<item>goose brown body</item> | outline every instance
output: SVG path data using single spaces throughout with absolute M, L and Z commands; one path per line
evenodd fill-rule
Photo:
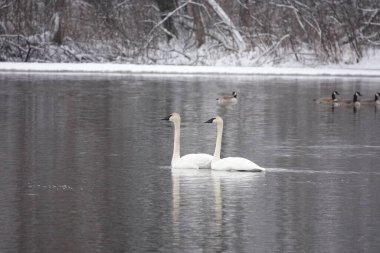
M 377 92 L 375 95 L 374 99 L 363 100 L 359 101 L 362 103 L 360 104 L 367 105 L 373 105 L 380 106 L 380 92 Z
M 360 107 L 361 103 L 358 98 L 358 96 L 362 96 L 362 94 L 360 92 L 356 91 L 353 96 L 353 99 L 352 100 L 346 99 L 348 100 L 341 100 L 340 99 L 339 104 L 343 106 L 347 106 L 352 107 L 352 106 L 356 107 Z
M 315 99 L 318 103 L 330 105 L 334 105 L 334 103 L 338 103 L 339 101 L 337 97 L 337 95 L 341 95 L 336 91 L 333 91 L 331 97 L 332 98 L 323 98 Z
M 238 102 L 237 97 L 237 92 L 233 91 L 231 95 L 222 96 L 218 98 L 217 99 L 219 105 L 232 105 L 237 103 Z

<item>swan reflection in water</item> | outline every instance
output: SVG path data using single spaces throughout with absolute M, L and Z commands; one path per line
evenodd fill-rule
M 235 214 L 242 212 L 241 208 L 248 209 L 247 203 L 244 199 L 244 195 L 250 198 L 256 195 L 251 192 L 253 186 L 261 179 L 265 177 L 265 173 L 233 172 L 206 170 L 172 170 L 172 225 L 173 239 L 176 245 L 181 245 L 181 247 L 192 246 L 198 238 L 203 246 L 218 251 L 226 249 L 226 243 L 225 239 L 231 238 L 232 234 L 239 233 L 238 228 L 229 217 L 234 216 L 234 222 L 244 223 L 236 219 L 247 217 Z M 225 204 L 225 198 L 228 198 Z M 238 201 L 238 203 L 229 203 Z

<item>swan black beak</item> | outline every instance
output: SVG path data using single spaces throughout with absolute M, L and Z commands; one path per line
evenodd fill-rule
M 161 119 L 162 120 L 169 120 L 171 116 L 172 115 L 170 115 L 166 117 Z
M 216 119 L 214 118 L 212 118 L 210 119 L 203 123 L 214 123 L 212 122 Z

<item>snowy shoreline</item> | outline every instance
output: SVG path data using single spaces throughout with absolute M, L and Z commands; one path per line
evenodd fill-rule
M 139 74 L 169 74 L 202 75 L 206 74 L 215 75 L 270 75 L 305 76 L 331 76 L 354 77 L 380 77 L 380 68 L 375 69 L 371 68 L 355 68 L 355 66 L 349 68 L 345 68 L 337 66 L 331 66 L 311 68 L 309 67 L 247 67 L 225 66 L 193 66 L 171 65 L 137 65 L 129 64 L 95 63 L 26 63 L 0 62 L 0 72 L 45 72 L 52 73 L 56 72 L 73 73 L 100 73 Z

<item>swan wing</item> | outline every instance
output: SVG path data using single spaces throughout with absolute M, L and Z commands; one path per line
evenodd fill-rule
M 212 163 L 212 169 L 216 170 L 231 171 L 263 171 L 264 169 L 258 165 L 247 159 L 239 157 L 228 157 Z
M 193 162 L 185 159 L 179 159 L 172 164 L 172 169 L 199 169 L 199 166 Z
M 192 163 L 197 165 L 199 169 L 211 169 L 211 162 L 213 158 L 214 157 L 208 154 L 200 153 L 198 154 L 189 154 L 181 157 L 180 160 L 182 160 L 187 163 Z

